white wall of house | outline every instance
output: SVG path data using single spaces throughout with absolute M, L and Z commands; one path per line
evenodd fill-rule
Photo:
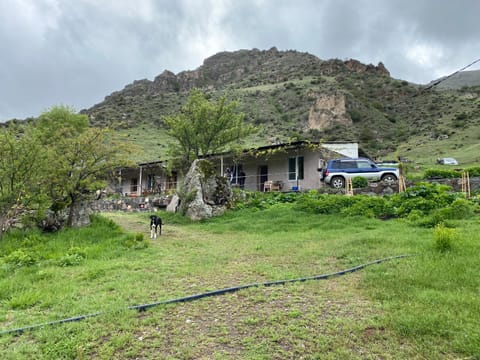
M 226 167 L 235 168 L 235 165 L 240 166 L 245 174 L 245 190 L 262 191 L 264 181 L 274 181 L 282 183 L 282 191 L 290 191 L 294 189 L 303 190 L 317 189 L 325 185 L 320 180 L 319 168 L 323 166 L 323 162 L 333 157 L 358 157 L 358 143 L 336 143 L 332 144 L 322 144 L 321 148 L 300 147 L 296 149 L 274 151 L 269 154 L 267 150 L 265 154 L 256 156 L 246 155 L 235 161 L 229 154 L 209 159 L 214 163 L 219 175 L 224 174 Z M 171 189 L 175 189 L 182 179 L 180 177 L 170 178 L 166 175 L 165 170 L 162 166 L 152 163 L 133 169 L 122 170 L 120 189 L 124 195 L 133 195 L 140 196 L 151 189 L 151 176 L 155 176 L 155 186 L 160 185 L 161 192 Z M 298 177 L 301 163 L 303 157 L 303 178 Z M 158 187 L 152 190 L 157 194 Z
M 289 191 L 296 188 L 300 190 L 317 189 L 321 186 L 319 168 L 321 163 L 321 159 L 325 160 L 324 156 L 321 149 L 314 150 L 307 148 L 302 148 L 297 150 L 294 149 L 286 152 L 282 151 L 263 157 L 247 157 L 237 161 L 237 164 L 241 166 L 246 175 L 245 184 L 245 189 L 255 191 L 262 191 L 264 180 L 273 181 L 282 183 L 282 191 Z M 224 160 L 225 167 L 232 166 L 232 160 L 228 158 Z M 290 173 L 289 164 L 290 160 L 295 165 Z M 303 177 L 301 177 L 300 168 L 303 158 Z

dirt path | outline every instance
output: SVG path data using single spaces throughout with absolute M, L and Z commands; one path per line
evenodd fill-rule
M 136 214 L 112 213 L 104 213 L 102 215 L 112 220 L 127 232 L 132 233 L 142 233 L 146 235 L 150 235 L 149 234 L 148 224 L 144 218 L 144 215 L 140 216 L 140 213 L 137 217 Z
M 150 238 L 149 221 L 150 221 L 146 213 L 132 213 L 112 212 L 110 213 L 103 213 L 102 215 L 110 219 L 120 226 L 125 231 L 129 233 L 142 233 L 146 238 Z M 193 236 L 187 230 L 181 227 L 170 224 L 163 224 L 161 237 L 167 239 L 178 239 Z

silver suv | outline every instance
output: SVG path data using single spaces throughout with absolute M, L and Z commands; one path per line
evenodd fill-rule
M 399 169 L 391 167 L 380 167 L 372 161 L 366 158 L 343 158 L 330 160 L 322 171 L 321 180 L 335 188 L 345 188 L 346 179 L 353 178 L 358 176 L 366 178 L 371 181 L 376 181 L 380 180 L 387 184 L 391 184 L 398 180 L 399 176 Z

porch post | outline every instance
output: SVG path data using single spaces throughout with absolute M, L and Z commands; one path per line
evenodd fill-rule
M 220 158 L 221 166 L 220 168 L 221 174 L 219 175 L 224 176 L 224 166 L 223 159 L 223 155 L 221 155 Z
M 137 187 L 137 195 L 140 196 L 141 196 L 142 192 L 142 175 L 143 171 L 141 170 L 143 170 L 142 166 L 140 166 L 139 179 L 139 183 Z
M 124 195 L 124 192 L 122 184 L 122 169 L 121 167 L 118 171 L 118 183 L 116 191 L 116 194 L 119 190 L 120 191 L 122 196 Z

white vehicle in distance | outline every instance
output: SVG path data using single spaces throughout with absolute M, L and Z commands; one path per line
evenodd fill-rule
M 456 159 L 452 158 L 441 158 L 437 159 L 437 161 L 438 164 L 447 165 L 458 165 L 458 163 Z

